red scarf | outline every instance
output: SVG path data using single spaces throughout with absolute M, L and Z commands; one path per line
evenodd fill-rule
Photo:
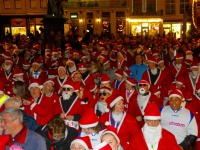
M 52 142 L 54 145 L 55 141 L 53 139 L 53 138 L 50 132 L 48 130 L 48 136 L 49 138 Z M 49 150 L 54 150 L 54 146 L 52 145 L 51 144 L 51 149 Z

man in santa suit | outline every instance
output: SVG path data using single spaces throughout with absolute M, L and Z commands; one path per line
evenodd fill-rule
M 81 62 L 80 64 L 79 62 L 78 69 L 79 71 L 82 75 L 82 80 L 83 84 L 87 87 L 89 87 L 90 84 L 94 84 L 95 82 L 94 83 L 94 78 L 89 72 L 87 69 L 87 67 L 85 63 Z
M 23 57 L 19 57 L 20 51 L 20 49 L 16 47 L 15 47 L 13 51 L 13 55 L 14 53 L 13 58 L 15 66 L 15 67 L 20 68 L 18 67 L 22 67 L 22 66 L 24 59 Z
M 3 64 L 2 69 L 0 71 L 0 76 L 2 80 L 6 85 L 7 86 L 9 86 L 12 82 L 14 67 L 14 63 L 12 58 L 9 58 L 5 59 L 5 60 Z
M 48 123 L 53 117 L 53 101 L 48 97 L 43 94 L 41 94 L 41 91 L 42 87 L 38 81 L 39 80 L 31 79 L 31 82 L 28 88 L 30 92 L 31 97 L 30 97 L 25 100 L 23 100 L 24 110 L 25 112 L 35 118 L 36 122 L 40 125 L 44 125 Z
M 165 77 L 164 73 L 160 69 L 156 67 L 156 63 L 157 63 L 155 58 L 151 56 L 148 56 L 147 59 L 148 61 L 148 65 L 149 69 L 147 69 L 144 73 L 142 77 L 142 80 L 145 80 L 151 84 L 151 89 L 155 89 L 153 88 L 159 89 L 161 88 L 163 83 L 164 83 Z
M 116 80 L 114 80 L 112 84 L 115 89 L 119 91 L 123 91 L 125 88 L 125 80 L 123 78 L 123 70 L 122 69 L 118 69 L 115 73 Z
M 149 91 L 150 87 L 150 85 L 146 80 L 142 80 L 138 83 L 139 89 L 139 93 L 136 97 L 135 95 L 133 100 L 129 102 L 128 110 L 128 114 L 129 112 L 135 119 L 136 117 L 137 122 L 140 128 L 141 127 L 144 125 L 143 119 L 144 111 L 148 103 L 154 103 L 158 106 L 159 106 L 159 102 L 158 97 L 154 95 L 154 94 Z
M 187 68 L 184 62 L 183 63 L 184 58 L 182 53 L 177 53 L 175 59 L 175 61 L 171 63 L 169 67 L 170 71 L 170 81 L 173 82 L 178 76 L 182 76 L 184 77 L 188 72 Z
M 196 85 L 200 84 L 200 77 L 198 64 L 197 62 L 193 62 L 190 69 L 191 69 L 191 72 L 186 76 L 185 83 L 187 90 L 188 90 L 194 95 L 195 95 L 196 87 Z
M 72 127 L 77 128 L 78 126 L 78 121 L 79 121 L 81 117 L 81 113 L 83 112 L 81 102 L 81 100 L 77 94 L 75 93 L 74 84 L 72 81 L 67 81 L 63 84 L 62 89 L 62 96 L 60 96 L 59 100 L 55 105 L 54 110 L 54 114 L 60 114 L 60 117 L 64 119 L 67 125 L 71 126 Z
M 30 74 L 30 79 L 34 79 L 39 80 L 37 81 L 43 83 L 48 77 L 41 67 L 42 63 L 42 62 L 41 58 L 37 58 L 32 64 L 32 66 L 31 70 L 32 70 Z
M 160 123 L 161 117 L 159 109 L 157 105 L 153 103 L 149 103 L 145 109 L 144 117 L 144 121 L 145 123 L 141 130 L 140 130 L 135 134 L 131 138 L 129 146 L 127 150 L 173 150 L 181 150 L 181 148 L 177 145 L 176 140 L 173 134 L 166 130 L 161 127 Z
M 76 66 L 73 58 L 71 57 L 67 59 L 69 60 L 66 61 L 66 68 L 68 76 L 70 76 L 72 72 L 77 71 L 77 67 Z
M 136 80 L 133 78 L 127 78 L 125 81 L 125 88 L 122 92 L 121 90 L 120 93 L 124 99 L 124 101 L 126 109 L 128 109 L 128 108 L 130 101 L 133 101 L 135 96 L 136 98 L 138 93 L 136 90 Z
M 66 73 L 66 68 L 62 66 L 61 66 L 59 67 L 58 68 L 58 75 L 54 78 L 53 79 L 54 84 L 55 82 L 54 88 L 54 92 L 55 92 L 60 95 L 61 94 L 61 90 L 60 90 L 62 86 L 67 80 L 71 80 L 71 79 Z
M 126 54 L 122 51 L 118 51 L 117 54 L 117 69 L 122 69 L 123 70 L 128 69 L 127 65 L 127 61 Z
M 198 129 L 196 120 L 194 114 L 189 110 L 185 108 L 181 107 L 183 96 L 181 91 L 177 89 L 173 90 L 169 93 L 169 102 L 170 106 L 166 106 L 160 109 L 161 113 L 161 126 L 165 129 L 172 133 L 175 137 L 177 142 L 179 145 L 183 150 L 187 150 L 193 146 L 194 145 L 197 138 L 198 133 Z

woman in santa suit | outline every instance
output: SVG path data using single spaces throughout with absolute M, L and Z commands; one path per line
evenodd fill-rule
M 100 122 L 104 124 L 109 122 L 110 125 L 115 127 L 116 129 L 117 127 L 117 132 L 119 136 L 121 143 L 122 147 L 126 150 L 127 146 L 128 148 L 128 143 L 132 135 L 138 131 L 139 129 L 136 120 L 129 114 L 124 111 L 124 100 L 122 96 L 116 95 L 112 95 L 107 99 L 108 107 L 111 108 L 111 111 L 103 114 L 100 118 Z

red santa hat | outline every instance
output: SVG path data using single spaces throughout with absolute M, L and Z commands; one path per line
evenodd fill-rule
M 101 77 L 101 84 L 105 84 L 111 82 L 109 76 L 106 74 L 102 74 Z
M 69 58 L 68 58 L 67 62 L 69 62 L 74 63 L 74 59 L 71 57 Z
M 53 80 L 51 79 L 46 79 L 43 84 L 43 85 L 48 83 L 52 83 L 54 85 L 55 84 Z
M 80 52 L 77 50 L 72 50 L 71 52 L 72 54 L 76 54 L 80 55 Z
M 100 88 L 100 92 L 102 93 L 105 92 L 111 94 L 112 94 L 112 92 L 111 88 L 104 86 Z
M 117 54 L 121 55 L 125 60 L 127 59 L 126 54 L 122 51 L 118 51 Z
M 172 97 L 177 97 L 181 99 L 182 101 L 183 99 L 183 95 L 181 91 L 177 89 L 173 89 L 175 90 L 170 91 L 169 95 L 169 99 Z
M 92 149 L 91 141 L 90 140 L 89 136 L 86 136 L 82 137 L 78 137 L 74 139 L 71 143 L 71 144 L 70 148 L 74 143 L 78 143 L 80 144 L 85 148 L 83 149 L 88 150 Z
M 160 120 L 161 119 L 161 115 L 158 107 L 155 103 L 148 103 L 145 109 L 144 114 L 144 119 L 151 120 Z
M 71 45 L 68 43 L 66 44 L 65 45 L 66 49 L 72 49 Z
M 99 60 L 99 58 L 106 59 L 108 56 L 104 54 L 100 54 L 98 57 Z
M 147 56 L 148 63 L 149 62 L 157 63 L 155 57 L 148 55 Z
M 184 58 L 182 53 L 177 53 L 175 57 L 177 59 L 183 59 Z
M 41 58 L 38 58 L 32 63 L 39 66 L 43 63 L 42 62 Z
M 185 64 L 190 65 L 192 64 L 192 60 L 188 59 L 185 59 Z
M 11 52 L 7 51 L 5 52 L 4 52 L 1 54 L 5 59 L 10 58 L 11 58 Z
M 89 86 L 90 92 L 92 92 L 96 90 L 97 86 L 96 84 L 90 84 Z
M 185 55 L 192 55 L 193 53 L 191 49 L 187 49 L 185 53 L 187 54 Z
M 103 60 L 103 65 L 105 65 L 109 63 L 111 61 L 107 58 L 106 58 L 104 59 Z
M 6 146 L 9 141 L 10 137 L 9 135 L 0 135 L 0 149 L 2 150 L 6 150 Z
M 117 128 L 114 127 L 110 125 L 108 125 L 106 130 L 102 133 L 101 138 L 102 140 L 102 137 L 106 134 L 110 134 L 114 136 L 118 143 L 119 144 L 120 144 L 120 140 L 117 133 Z M 107 122 L 106 121 L 106 123 L 107 123 Z
M 148 85 L 149 89 L 150 87 L 150 86 L 149 82 L 145 80 L 141 80 L 138 84 L 139 85 Z
M 23 67 L 30 67 L 30 63 L 28 61 L 24 61 L 23 63 Z
M 4 94 L 4 90 L 5 84 L 1 79 L 0 81 L 0 94 Z
M 44 86 L 40 85 L 40 81 L 36 79 L 30 79 L 30 84 L 28 88 L 29 90 L 33 87 L 36 87 L 42 89 L 43 87 Z
M 112 149 L 109 144 L 105 141 L 97 145 L 92 149 L 94 150 L 112 150 Z
M 127 78 L 125 81 L 132 86 L 136 86 L 136 80 L 133 78 Z
M 193 61 L 190 67 L 190 69 L 196 68 L 200 67 L 198 65 L 198 62 L 194 61 Z
M 24 75 L 24 73 L 21 69 L 15 68 L 13 73 L 13 77 L 18 76 Z
M 164 60 L 160 58 L 157 59 L 157 64 L 164 63 Z
M 187 90 L 183 93 L 184 99 L 184 100 L 191 101 L 192 101 L 193 97 L 192 98 L 192 93 L 188 90 Z
M 58 50 L 59 49 L 55 48 L 52 50 L 52 54 L 58 54 Z
M 126 77 L 129 77 L 131 75 L 131 71 L 129 70 L 124 70 L 123 73 Z
M 86 64 L 82 62 L 80 64 L 79 62 L 78 69 L 79 70 L 86 70 L 87 68 Z
M 13 59 L 11 58 L 7 58 L 6 57 L 5 62 L 9 62 L 13 64 L 14 64 Z
M 115 75 L 122 77 L 123 75 L 123 70 L 122 69 L 118 69 L 115 73 Z
M 67 80 L 63 85 L 62 88 L 70 88 L 74 89 L 74 82 L 70 81 Z
M 176 81 L 175 82 L 176 84 L 183 85 L 184 81 L 184 77 L 179 77 L 181 76 L 177 77 Z
M 118 101 L 123 100 L 125 99 L 123 97 L 118 95 L 119 94 L 114 94 L 116 95 L 112 95 L 106 99 L 108 106 L 108 108 L 112 108 Z
M 94 113 L 94 109 L 90 108 L 86 110 L 85 113 L 84 113 L 79 121 L 79 124 L 81 128 L 89 128 L 97 126 L 99 122 L 99 120 L 98 116 Z

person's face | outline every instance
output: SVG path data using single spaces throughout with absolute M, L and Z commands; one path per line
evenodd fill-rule
M 110 97 L 110 94 L 105 92 L 104 90 L 104 92 L 100 92 L 99 94 L 99 98 L 104 101 L 109 97 Z
M 155 63 L 150 61 L 148 61 L 148 65 L 151 70 L 152 67 L 152 69 L 156 67 Z
M 111 87 L 110 82 L 104 84 L 102 83 L 100 84 L 100 88 L 106 86 L 104 87 L 109 87 L 110 88 Z
M 174 110 L 179 110 L 181 105 L 182 100 L 180 98 L 176 97 L 171 97 L 169 100 L 170 107 Z
M 32 68 L 35 72 L 36 71 L 39 69 L 39 65 L 38 64 L 34 64 L 33 62 L 32 67 Z
M 120 53 L 117 53 L 117 60 L 122 60 L 123 58 Z
M 149 88 L 147 84 L 139 84 L 139 89 L 144 88 L 146 94 L 149 90 Z
M 114 136 L 110 134 L 105 134 L 104 136 L 103 134 L 102 141 L 103 143 L 105 141 L 111 146 L 112 150 L 117 150 L 118 148 L 119 144 Z
M 68 67 L 71 68 L 75 65 L 73 62 L 67 62 Z
M 183 60 L 184 59 L 176 59 L 176 63 L 178 64 L 182 64 Z
M 93 61 L 92 63 L 91 61 L 90 65 L 91 69 L 96 69 L 96 67 Z
M 5 134 L 8 134 L 13 135 L 14 131 L 15 133 L 16 125 L 16 120 L 18 119 L 12 120 L 11 119 L 10 114 L 3 114 L 1 120 L 1 124 L 4 130 Z
M 88 69 L 83 69 L 82 71 L 82 69 L 78 71 L 82 74 L 86 72 L 87 70 Z
M 73 78 L 74 83 L 75 82 L 79 81 L 80 83 L 82 80 L 82 75 L 80 74 L 75 74 Z
M 13 53 L 16 53 L 14 54 L 18 56 L 20 52 L 21 51 L 17 50 Z
M 60 68 L 58 71 L 58 75 L 61 76 L 65 76 L 66 74 L 66 70 L 64 68 Z
M 159 125 L 160 124 L 160 120 L 145 120 L 145 124 L 146 122 L 148 126 L 155 127 Z
M 123 100 L 119 100 L 114 106 L 114 111 L 118 113 L 120 113 L 124 111 L 124 101 Z
M 81 144 L 77 143 L 73 143 L 70 148 L 70 150 L 85 150 L 85 149 Z
M 106 63 L 108 64 L 103 65 L 105 71 L 106 70 L 110 68 L 110 63 Z
M 93 129 L 89 128 L 82 128 L 82 132 L 83 132 L 88 135 L 94 133 L 96 133 Z
M 163 68 L 164 66 L 164 62 L 162 62 L 158 64 L 159 68 Z
M 5 60 L 4 65 L 11 65 L 12 66 L 13 65 L 10 61 L 6 61 Z
M 78 59 L 79 59 L 79 54 L 75 53 L 73 53 L 73 58 Z
M 58 53 L 52 53 L 52 55 L 55 59 L 56 58 L 58 57 Z
M 33 98 L 37 98 L 40 97 L 40 91 L 41 93 L 40 88 L 36 87 L 31 87 L 30 90 L 30 94 Z
M 65 137 L 66 136 L 62 133 L 53 133 L 53 136 L 52 134 L 53 139 L 59 141 L 61 139 Z
M 74 89 L 72 88 L 67 87 L 69 88 L 63 88 L 62 90 L 66 93 L 67 93 L 71 92 L 71 96 L 72 94 L 74 91 Z
M 25 55 L 26 58 L 30 58 L 31 55 L 29 55 L 31 54 L 26 52 Z
M 118 81 L 120 81 L 124 78 L 123 77 L 116 75 L 115 76 Z
M 53 84 L 51 83 L 46 83 L 45 86 L 46 92 L 49 92 L 47 93 L 52 92 L 53 92 Z
M 142 57 L 143 56 L 137 55 L 136 58 L 136 64 L 141 64 L 143 60 Z
M 132 90 L 133 89 L 132 85 L 128 84 L 130 83 L 125 82 L 125 88 L 128 90 Z

